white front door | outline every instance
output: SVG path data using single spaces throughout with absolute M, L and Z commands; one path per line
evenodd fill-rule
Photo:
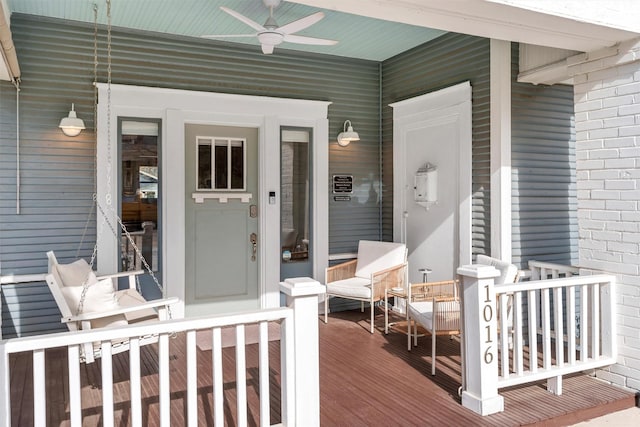
M 185 124 L 185 256 L 186 278 L 185 301 L 187 315 L 202 315 L 260 308 L 258 277 L 258 266 L 260 261 L 258 219 L 258 128 Z
M 393 104 L 394 110 L 394 240 L 406 243 L 408 248 L 409 282 L 416 283 L 423 282 L 422 268 L 428 268 L 432 270 L 428 277 L 429 281 L 449 280 L 455 277 L 457 266 L 471 263 L 471 88 L 467 82 L 450 88 Z

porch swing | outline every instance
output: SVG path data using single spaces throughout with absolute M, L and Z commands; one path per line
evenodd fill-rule
M 53 251 L 48 251 L 49 266 L 46 281 L 62 315 L 61 322 L 66 324 L 70 331 L 77 331 L 161 321 L 171 318 L 171 305 L 179 302 L 178 297 L 167 298 L 165 289 L 159 282 L 135 241 L 113 206 L 110 185 L 107 185 L 107 193 L 105 197 L 105 207 L 102 206 L 94 191 L 93 202 L 77 255 L 79 254 L 90 219 L 94 212 L 102 218 L 99 227 L 90 262 L 83 259 L 79 259 L 69 264 L 60 264 Z M 121 239 L 115 229 L 120 228 L 145 270 L 129 271 L 98 277 L 93 270 L 97 254 L 98 243 L 104 231 L 106 225 L 117 239 Z M 139 277 L 146 270 L 164 298 L 147 302 L 141 293 Z M 106 0 L 108 25 L 107 30 L 107 84 L 110 90 L 111 80 L 111 0 Z M 101 356 L 101 342 L 85 344 L 81 351 L 81 360 L 87 363 L 91 363 Z M 97 81 L 97 6 L 94 4 L 94 88 Z M 112 342 L 112 354 L 128 351 L 129 347 L 128 339 Z M 157 335 L 141 336 L 139 340 L 140 346 L 158 341 Z M 107 118 L 107 143 L 109 154 L 111 147 L 111 135 L 110 116 Z M 112 161 L 110 154 L 107 160 L 107 183 L 111 181 Z M 128 288 L 118 291 L 118 281 L 121 277 L 128 279 Z M 106 209 L 116 218 L 117 226 L 108 220 Z M 96 95 L 94 106 L 94 124 L 97 133 Z M 111 100 L 109 89 L 107 103 L 110 110 Z

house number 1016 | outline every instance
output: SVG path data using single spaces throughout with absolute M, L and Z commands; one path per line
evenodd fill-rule
M 485 284 L 486 297 L 484 302 L 485 304 L 483 308 L 483 318 L 485 322 L 486 338 L 485 342 L 486 346 L 484 352 L 484 364 L 492 364 L 494 357 L 492 350 L 491 352 L 493 341 L 491 334 L 491 328 L 489 323 L 493 318 L 493 309 L 491 304 L 491 300 L 489 290 L 489 286 Z

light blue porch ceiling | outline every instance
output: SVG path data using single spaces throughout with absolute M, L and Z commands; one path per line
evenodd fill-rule
M 433 39 L 445 33 L 439 30 L 370 18 L 283 1 L 273 14 L 280 26 L 321 10 L 325 12 L 325 18 L 308 28 L 295 34 L 337 40 L 339 44 L 332 46 L 315 46 L 286 43 L 276 47 L 275 54 L 281 49 L 298 50 L 371 60 L 381 61 Z M 221 10 L 219 6 L 225 6 L 238 12 L 262 25 L 268 17 L 268 10 L 261 0 L 111 0 L 113 26 L 193 37 L 198 37 L 205 34 L 251 34 L 254 30 Z M 98 23 L 107 24 L 105 0 L 7 0 L 11 13 L 23 13 L 92 23 L 94 19 L 93 5 L 98 4 Z M 256 38 L 224 40 L 255 45 L 258 52 L 260 48 Z

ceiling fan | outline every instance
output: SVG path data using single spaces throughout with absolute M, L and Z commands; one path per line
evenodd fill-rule
M 263 2 L 270 12 L 269 16 L 263 26 L 241 14 L 231 9 L 224 7 L 220 9 L 256 30 L 254 34 L 226 35 L 204 35 L 201 37 L 214 39 L 223 38 L 234 38 L 257 37 L 261 45 L 264 54 L 269 54 L 273 53 L 274 47 L 284 42 L 312 45 L 336 45 L 338 41 L 311 37 L 297 35 L 293 34 L 307 28 L 321 20 L 324 16 L 324 12 L 317 12 L 306 17 L 297 20 L 280 27 L 273 16 L 273 10 L 279 6 L 282 0 L 263 0 Z

